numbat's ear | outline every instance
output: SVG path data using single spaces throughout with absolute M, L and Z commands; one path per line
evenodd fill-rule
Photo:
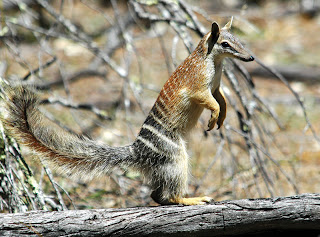
M 233 15 L 230 20 L 223 28 L 224 29 L 229 31 L 231 28 L 233 20 Z
M 213 21 L 211 29 L 211 33 L 209 37 L 207 43 L 208 41 L 208 50 L 207 54 L 210 54 L 214 45 L 217 41 L 219 37 L 220 33 L 220 29 L 217 23 Z

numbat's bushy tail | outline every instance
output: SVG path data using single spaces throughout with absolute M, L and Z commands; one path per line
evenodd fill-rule
M 49 162 L 71 174 L 81 174 L 86 177 L 107 172 L 115 167 L 128 168 L 132 167 L 138 170 L 145 176 L 153 191 L 151 197 L 160 204 L 179 204 L 190 205 L 203 204 L 210 201 L 210 197 L 183 198 L 187 191 L 188 177 L 188 157 L 185 144 L 186 135 L 195 125 L 204 108 L 211 110 L 211 117 L 208 123 L 208 130 L 214 129 L 215 123 L 220 129 L 226 116 L 226 103 L 225 98 L 220 88 L 223 58 L 228 57 L 237 58 L 243 61 L 252 61 L 253 57 L 247 53 L 239 41 L 229 31 L 231 24 L 231 20 L 226 26 L 220 29 L 217 23 L 213 22 L 211 31 L 204 36 L 193 53 L 188 56 L 184 62 L 180 65 L 166 82 L 149 114 L 144 122 L 136 139 L 132 144 L 122 147 L 111 147 L 69 132 L 47 120 L 38 110 L 39 99 L 32 89 L 22 86 L 13 87 L 7 86 L 3 95 L 6 113 L 2 117 L 5 127 L 20 143 L 27 146 L 40 154 L 40 158 Z
M 12 136 L 16 138 L 19 143 L 27 146 L 37 152 L 42 159 L 51 163 L 73 175 L 79 175 L 83 176 L 94 175 L 105 173 L 109 170 L 120 165 L 127 167 L 132 156 L 130 146 L 112 148 L 104 144 L 100 144 L 85 137 L 70 133 L 51 122 L 41 114 L 38 108 L 40 101 L 33 89 L 29 87 L 19 86 L 14 87 L 6 86 L 4 89 L 5 93 L 3 97 L 6 111 L 3 115 L 2 120 L 6 128 Z

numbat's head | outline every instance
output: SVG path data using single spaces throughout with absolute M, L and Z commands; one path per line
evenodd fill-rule
M 201 52 L 206 55 L 202 55 L 206 57 L 211 57 L 214 59 L 219 59 L 221 60 L 226 57 L 235 58 L 239 59 L 243 61 L 253 61 L 254 57 L 249 54 L 245 49 L 238 39 L 230 33 L 230 29 L 232 24 L 232 18 L 224 27 L 220 29 L 217 23 L 213 21 L 211 31 L 207 34 L 206 34 L 199 46 L 201 46 Z

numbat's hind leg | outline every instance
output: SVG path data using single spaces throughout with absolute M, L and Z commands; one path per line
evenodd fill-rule
M 151 195 L 154 201 L 162 205 L 172 205 L 176 204 L 189 205 L 203 205 L 214 200 L 209 197 L 199 197 L 183 198 L 187 192 L 188 178 L 188 158 L 186 150 L 184 146 L 185 145 L 181 145 L 182 149 L 178 152 L 179 156 L 174 157 L 176 162 L 171 163 L 170 166 L 160 167 L 157 171 L 157 176 L 153 173 L 150 174 L 154 183 L 152 183 L 152 187 L 155 187 Z

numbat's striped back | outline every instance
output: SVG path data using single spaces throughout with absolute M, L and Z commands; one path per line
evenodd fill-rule
M 184 148 L 181 144 L 189 130 L 194 126 L 204 108 L 194 102 L 189 94 L 193 91 L 192 87 L 199 83 L 196 82 L 202 80 L 206 73 L 206 69 L 203 56 L 199 52 L 203 51 L 201 42 L 197 48 L 176 70 L 166 82 L 148 116 L 143 124 L 139 133 L 133 145 L 135 150 L 142 162 L 146 162 L 154 165 L 158 163 L 160 164 L 168 160 L 173 159 L 174 154 L 177 154 L 179 150 Z

